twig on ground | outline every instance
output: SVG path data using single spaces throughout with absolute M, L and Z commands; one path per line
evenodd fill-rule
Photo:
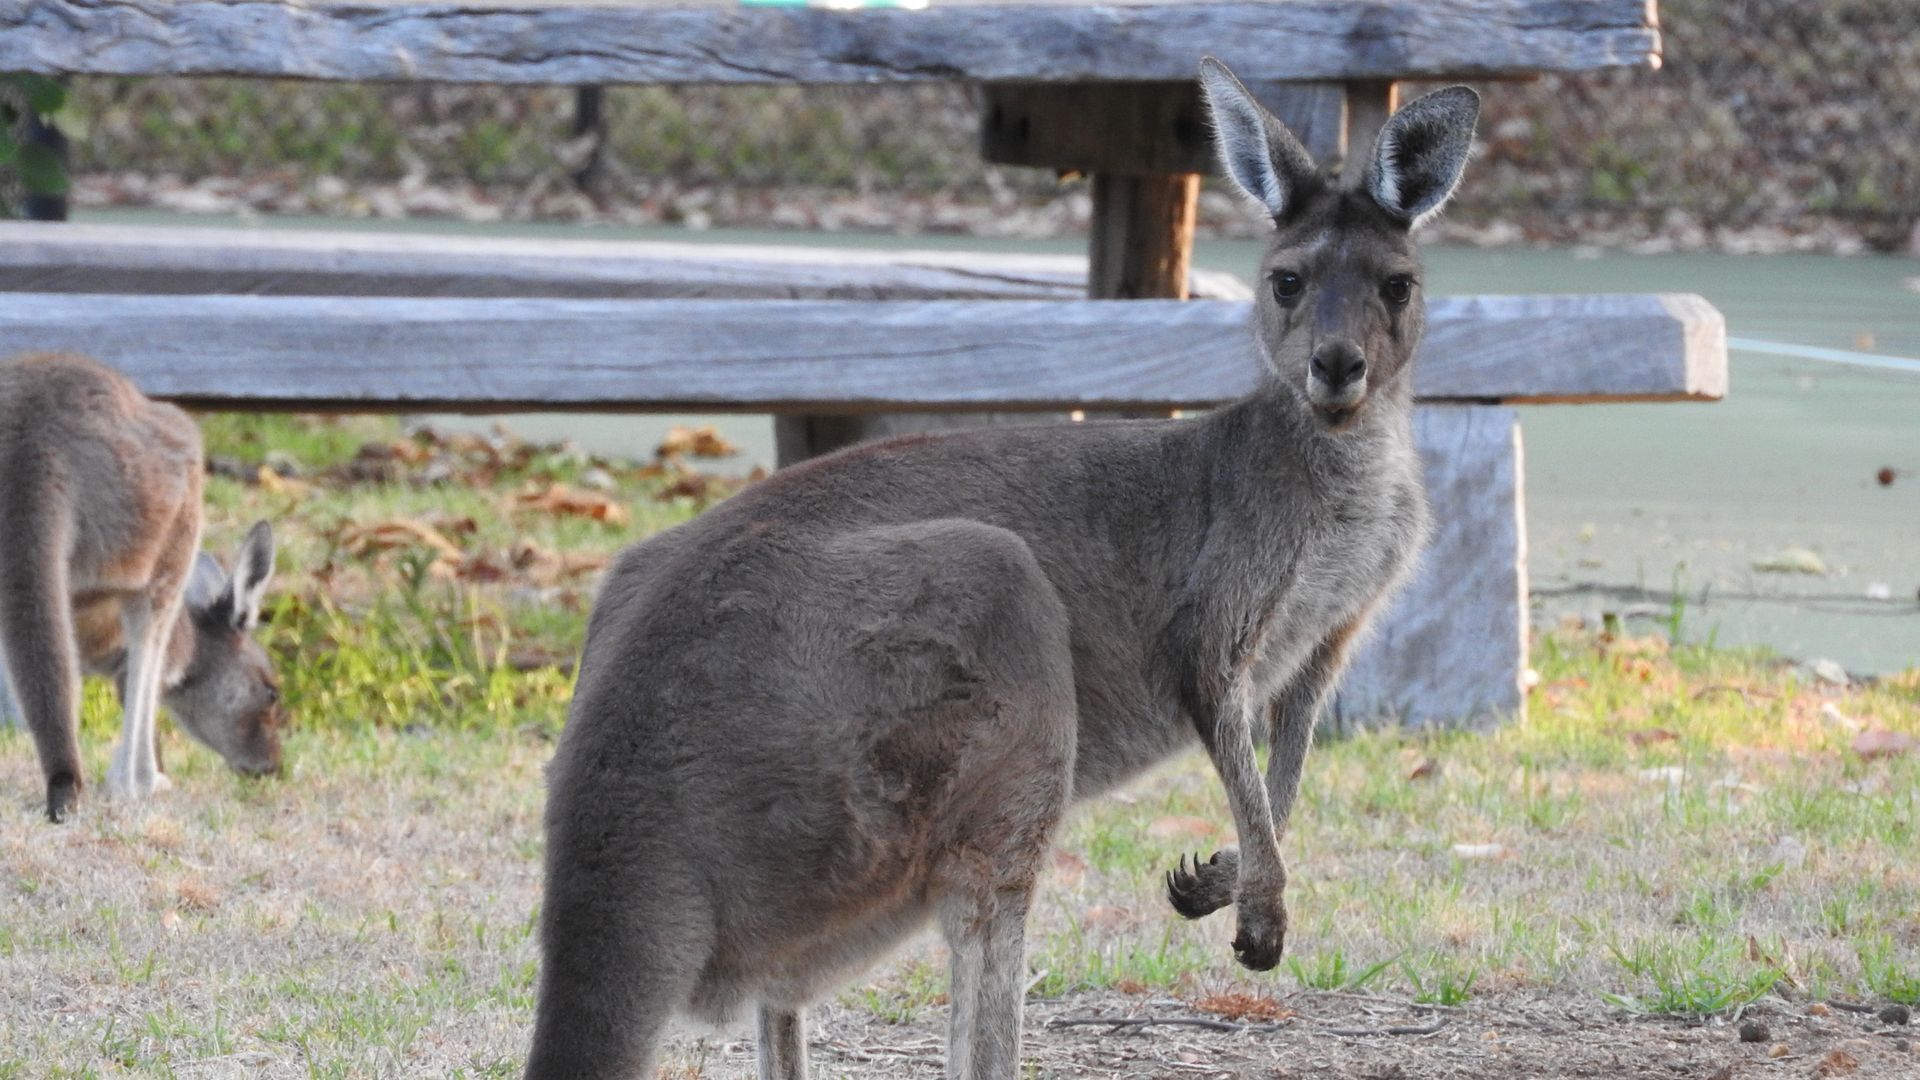
M 1421 1036 L 1434 1034 L 1446 1027 L 1447 1021 L 1445 1017 L 1436 1015 L 1430 1023 L 1421 1025 L 1393 1025 L 1382 1028 L 1320 1028 L 1312 1029 L 1315 1034 L 1321 1034 L 1345 1037 L 1407 1036 Z
M 1692 696 L 1694 700 L 1699 700 L 1710 694 L 1718 692 L 1731 693 L 1737 693 L 1751 704 L 1754 697 L 1770 699 L 1777 698 L 1777 694 L 1773 692 L 1727 684 L 1712 684 L 1700 688 L 1694 692 Z
M 1124 1029 L 1138 1030 L 1149 1027 L 1168 1026 L 1194 1027 L 1230 1034 L 1254 1034 L 1273 1033 L 1293 1026 L 1285 1023 L 1246 1024 L 1196 1017 L 1066 1017 L 1049 1020 L 1047 1027 L 1107 1026 L 1109 1035 Z M 1437 1033 L 1447 1025 L 1446 1017 L 1437 1015 L 1430 1023 L 1416 1025 L 1392 1025 L 1381 1027 L 1340 1028 L 1326 1027 L 1308 1029 L 1313 1033 L 1343 1037 L 1418 1036 Z
M 1870 1005 L 1863 1005 L 1835 1000 L 1829 1000 L 1825 1003 L 1831 1008 L 1853 1013 L 1871 1015 L 1876 1014 L 1880 1009 Z
M 944 1055 L 938 1052 L 917 1052 L 884 1048 L 860 1048 L 844 1042 L 835 1041 L 817 1044 L 823 1049 L 839 1057 L 858 1062 L 875 1063 L 885 1061 L 924 1061 L 939 1063 L 944 1060 Z
M 1286 1025 L 1280 1023 L 1264 1024 L 1247 1024 L 1197 1017 L 1063 1017 L 1048 1020 L 1047 1027 L 1106 1026 L 1110 1028 L 1109 1034 L 1122 1030 L 1161 1026 L 1177 1026 L 1196 1027 L 1224 1033 L 1268 1033 L 1282 1030 Z
M 1366 1003 L 1386 1005 L 1404 1009 L 1427 1010 L 1438 1012 L 1464 1012 L 1469 1011 L 1466 1007 L 1420 1002 L 1384 995 L 1334 990 L 1312 990 L 1300 992 L 1305 996 L 1330 997 L 1342 998 Z

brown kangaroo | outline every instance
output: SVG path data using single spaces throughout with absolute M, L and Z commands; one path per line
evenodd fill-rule
M 1253 395 L 1198 418 L 1002 428 L 870 443 L 784 470 L 697 518 L 627 549 L 610 573 L 591 620 L 576 696 L 549 775 L 542 981 L 527 1078 L 650 1077 L 664 1025 L 677 1011 L 713 1021 L 757 1005 L 761 1077 L 799 1080 L 808 1072 L 803 1009 L 932 918 L 952 946 L 949 1077 L 1006 1080 L 1018 1076 L 1026 917 L 1049 840 L 1067 804 L 1108 790 L 1198 739 L 1225 783 L 1239 848 L 1169 877 L 1172 899 L 1189 916 L 1235 902 L 1239 961 L 1262 971 L 1278 963 L 1286 925 L 1280 845 L 1317 715 L 1371 614 L 1410 570 L 1427 525 L 1420 467 L 1413 447 L 1411 362 L 1424 325 L 1420 270 L 1410 232 L 1449 198 L 1468 157 L 1478 97 L 1460 86 L 1419 98 L 1385 124 L 1361 184 L 1341 187 L 1216 61 L 1200 69 L 1226 173 L 1273 218 L 1253 319 L 1265 376 Z M 1264 781 L 1253 748 L 1262 724 L 1275 747 Z
M 274 562 L 268 523 L 255 523 L 238 553 L 231 577 L 213 558 L 200 553 L 202 457 L 199 429 L 182 410 L 146 398 L 119 374 L 87 358 L 58 354 L 30 354 L 0 362 L 0 649 L 5 677 L 35 742 L 46 779 L 48 816 L 57 823 L 69 816 L 84 786 L 77 741 L 81 671 L 113 677 L 123 703 L 123 732 L 107 774 L 111 794 L 140 798 L 171 786 L 155 755 L 154 721 L 162 702 L 187 732 L 221 754 L 234 769 L 249 776 L 280 770 L 282 714 L 274 671 L 262 647 L 250 636 Z

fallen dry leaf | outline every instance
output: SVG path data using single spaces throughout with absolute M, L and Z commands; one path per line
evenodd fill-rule
M 1654 729 L 1644 729 L 1628 732 L 1626 738 L 1630 745 L 1640 747 L 1677 740 L 1677 733 L 1667 729 L 1656 728 Z
M 1859 1069 L 1860 1065 L 1859 1059 L 1845 1050 L 1835 1049 L 1827 1053 L 1815 1070 L 1815 1076 L 1824 1078 L 1851 1075 Z
M 1437 762 L 1430 757 L 1423 757 L 1407 771 L 1406 777 L 1409 781 L 1427 779 L 1432 777 L 1437 769 Z
M 1077 885 L 1083 880 L 1087 869 L 1087 863 L 1083 858 L 1071 852 L 1062 850 L 1054 852 L 1050 861 L 1051 874 L 1056 881 L 1069 887 Z
M 387 550 L 419 546 L 430 548 L 440 556 L 454 563 L 462 562 L 466 556 L 462 549 L 437 528 L 423 521 L 411 519 L 389 519 L 364 525 L 349 525 L 340 536 L 341 545 L 352 557 L 361 558 Z
M 656 449 L 656 457 L 664 459 L 686 455 L 709 458 L 729 457 L 739 453 L 738 448 L 721 436 L 713 426 L 703 426 L 696 428 L 676 426 L 671 428 Z
M 1883 728 L 1873 728 L 1859 734 L 1853 739 L 1852 748 L 1861 758 L 1871 760 L 1877 758 L 1898 756 L 1912 751 L 1920 741 L 1910 734 Z
M 612 525 L 625 525 L 628 520 L 627 512 L 621 504 L 603 494 L 575 489 L 563 484 L 554 484 L 544 489 L 523 492 L 515 497 L 515 509 L 524 512 L 542 512 L 560 516 L 581 516 Z
M 1289 1019 L 1298 1014 L 1270 996 L 1253 994 L 1240 991 L 1222 991 L 1201 996 L 1187 1003 L 1196 1010 L 1213 1014 L 1231 1021 L 1255 1020 L 1273 1022 Z
M 529 540 L 524 539 L 517 543 L 510 556 L 512 566 L 536 584 L 551 585 L 569 579 L 597 572 L 605 568 L 610 560 L 608 556 L 594 553 L 572 552 L 555 552 Z
M 1097 905 L 1084 911 L 1079 921 L 1083 926 L 1107 930 L 1119 930 L 1135 925 L 1139 920 L 1137 915 L 1125 908 L 1112 905 Z
M 1815 576 L 1824 576 L 1828 571 L 1823 559 L 1816 553 L 1808 549 L 1799 547 L 1790 547 L 1753 561 L 1752 567 L 1755 571 L 1774 573 L 1794 573 Z
M 310 484 L 283 476 L 270 466 L 262 465 L 257 471 L 256 476 L 259 486 L 269 493 L 297 499 L 305 497 L 312 489 Z

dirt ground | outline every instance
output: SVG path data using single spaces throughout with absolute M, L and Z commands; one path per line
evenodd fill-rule
M 1245 1019 L 1242 1031 L 1212 1029 L 1233 1024 L 1172 999 L 1099 994 L 1029 1002 L 1024 1053 L 1028 1076 L 1258 1080 L 1307 1077 L 1335 1080 L 1533 1080 L 1537 1078 L 1669 1078 L 1691 1080 L 1788 1077 L 1911 1080 L 1920 1077 L 1920 1031 L 1823 1004 L 1753 1006 L 1737 1022 L 1641 1018 L 1593 1006 L 1589 995 L 1509 994 L 1475 999 L 1462 1008 L 1435 1008 L 1372 995 L 1303 992 L 1260 1001 L 1257 1010 L 1278 1020 Z M 945 1010 L 927 1009 L 911 1023 L 889 1024 L 865 1012 L 832 1005 L 813 1017 L 812 1065 L 816 1077 L 940 1077 Z M 687 1037 L 674 1047 L 679 1067 L 662 1070 L 662 1077 L 736 1078 L 754 1074 L 751 1039 Z M 1758 1041 L 1743 1042 L 1738 1028 L 1749 1020 L 1761 1026 Z

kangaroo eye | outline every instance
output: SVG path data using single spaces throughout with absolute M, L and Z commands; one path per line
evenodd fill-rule
M 1304 289 L 1304 281 L 1299 275 L 1290 271 L 1282 271 L 1272 276 L 1272 286 L 1275 298 L 1284 303 L 1299 297 Z
M 278 703 L 281 697 L 281 693 L 278 687 L 270 684 L 265 687 L 265 694 L 269 703 Z
M 1395 275 L 1388 278 L 1384 284 L 1383 293 L 1388 302 L 1396 306 L 1403 306 L 1410 301 L 1413 284 L 1412 278 L 1406 275 Z

